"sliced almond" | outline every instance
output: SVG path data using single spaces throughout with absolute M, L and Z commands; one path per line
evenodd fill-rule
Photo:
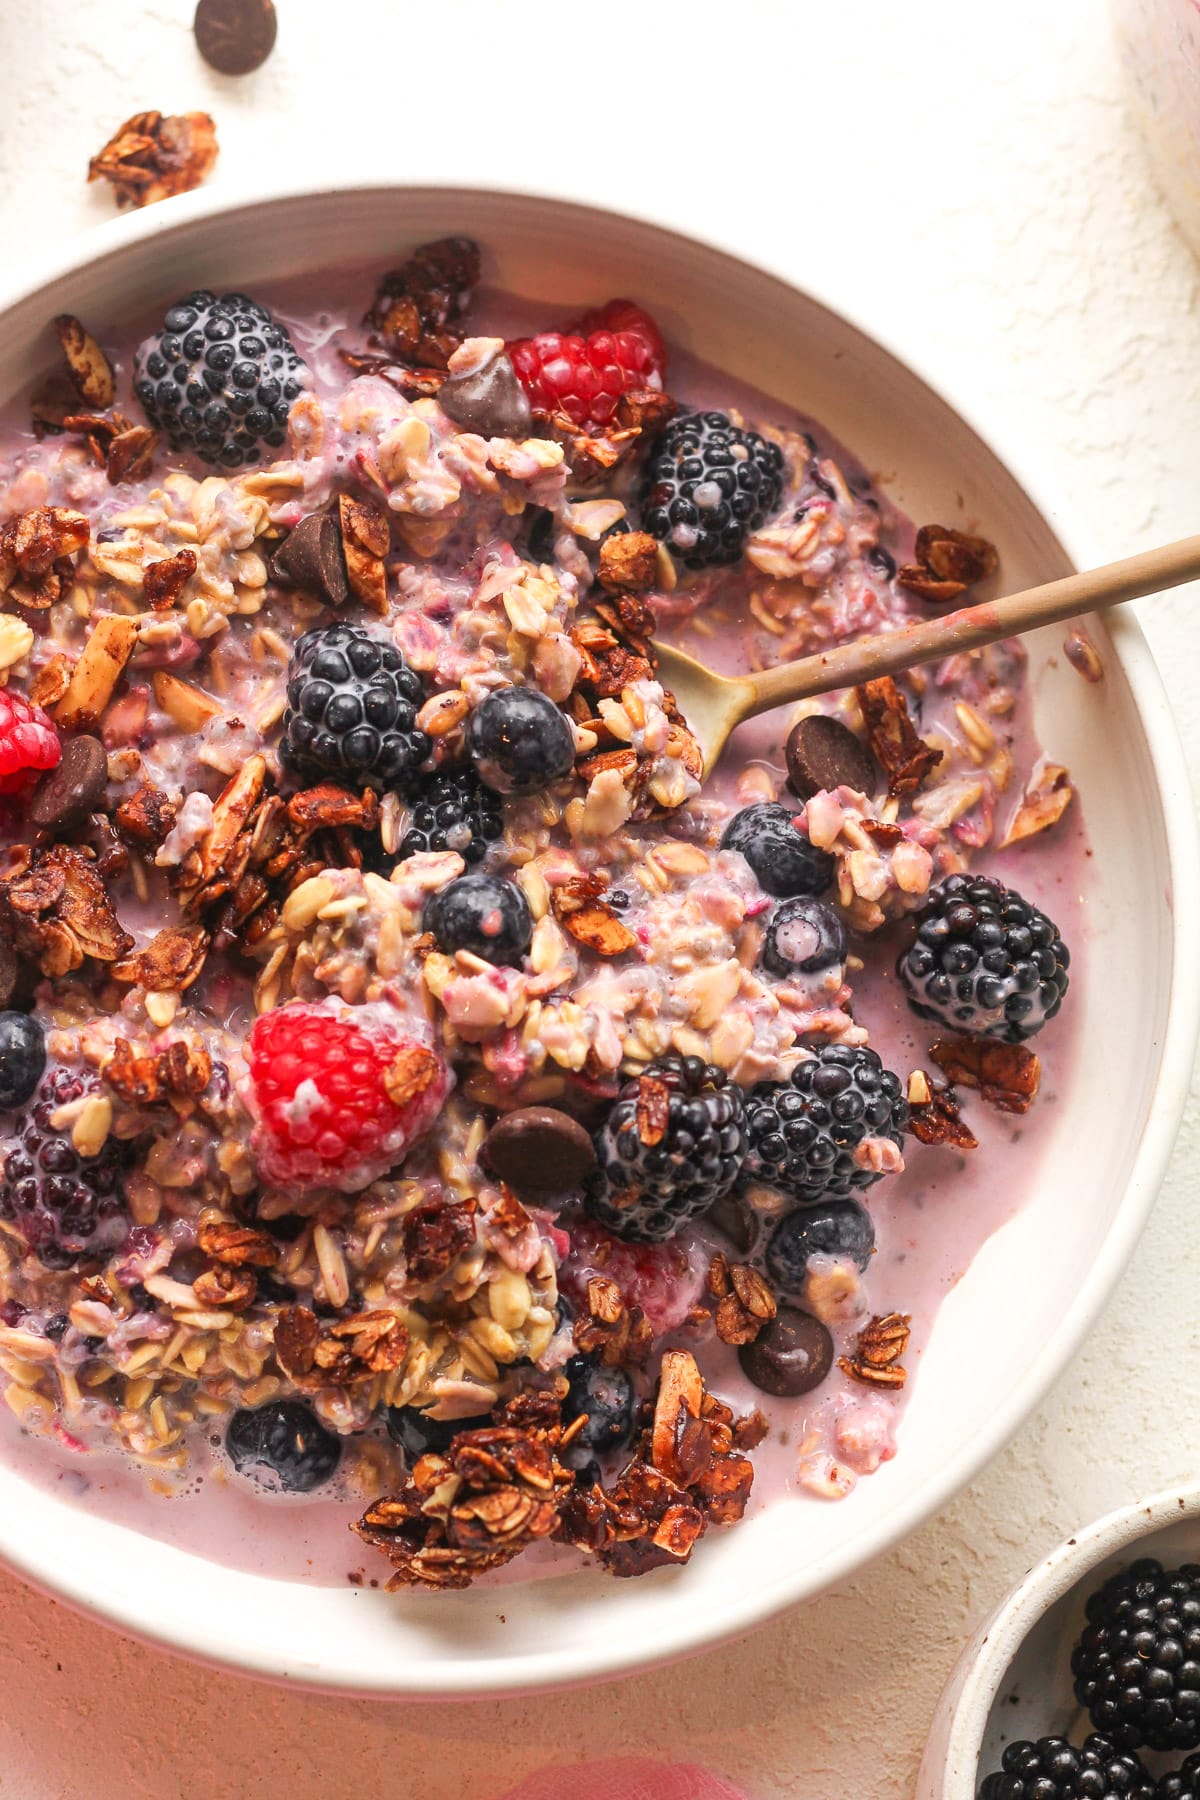
M 64 695 L 55 708 L 55 720 L 62 729 L 72 731 L 89 731 L 99 720 L 136 645 L 138 633 L 136 623 L 128 617 L 108 613 L 97 618 Z
M 211 696 L 189 682 L 165 670 L 157 670 L 153 676 L 152 684 L 156 702 L 182 730 L 189 733 L 198 731 L 211 719 L 222 711 L 220 704 Z
M 102 410 L 112 405 L 115 395 L 115 383 L 112 369 L 107 358 L 95 340 L 78 319 L 70 314 L 56 316 L 54 323 L 67 363 L 72 383 L 88 406 Z
M 652 1457 L 655 1468 L 675 1479 L 677 1466 L 676 1449 L 682 1418 L 699 1418 L 704 1396 L 703 1382 L 696 1361 L 687 1351 L 669 1350 L 663 1356 L 652 1430 Z

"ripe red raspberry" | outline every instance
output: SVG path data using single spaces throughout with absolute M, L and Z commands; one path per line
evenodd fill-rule
M 631 301 L 612 300 L 600 311 L 587 314 L 568 332 L 547 332 L 508 343 L 509 358 L 535 409 L 548 413 L 563 412 L 577 425 L 601 427 L 610 422 L 621 394 L 635 387 L 662 388 L 666 359 L 664 342 L 653 320 Z
M 31 774 L 56 767 L 61 757 L 61 746 L 53 725 L 45 713 L 18 693 L 0 687 L 0 793 L 11 793 L 23 786 Z
M 704 1283 L 706 1258 L 677 1239 L 662 1243 L 627 1242 L 616 1238 L 586 1218 L 570 1229 L 570 1250 L 558 1276 L 559 1287 L 579 1304 L 585 1299 L 588 1278 L 597 1274 L 617 1283 L 627 1303 L 640 1305 L 656 1337 L 679 1327 L 700 1298 Z
M 450 1089 L 445 1066 L 430 1048 L 388 1027 L 361 1024 L 321 1006 L 293 1004 L 257 1017 L 247 1040 L 248 1101 L 257 1123 L 250 1143 L 262 1177 L 276 1185 L 325 1186 L 355 1193 L 399 1164 L 415 1140 L 431 1128 Z M 399 1104 L 390 1096 L 385 1078 L 392 1072 L 392 1090 L 405 1096 Z

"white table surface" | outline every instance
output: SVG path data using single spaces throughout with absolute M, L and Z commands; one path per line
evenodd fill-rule
M 231 191 L 272 169 L 470 181 L 474 173 L 651 213 L 819 283 L 965 398 L 983 425 L 1018 415 L 1050 488 L 1107 555 L 1196 530 L 1200 424 L 1199 270 L 1162 206 L 1122 102 L 1103 0 L 907 0 L 755 0 L 520 7 L 495 0 L 439 0 L 426 14 L 407 0 L 279 0 L 280 42 L 264 70 L 239 82 L 213 76 L 193 51 L 189 0 L 0 0 L 0 223 L 4 270 L 111 214 L 109 196 L 82 183 L 87 161 L 123 117 L 142 108 L 211 110 L 224 148 L 213 184 Z M 140 1800 L 141 1795 L 380 1796 L 390 1800 L 494 1800 L 521 1775 L 551 1761 L 672 1752 L 740 1780 L 752 1800 L 905 1800 L 941 1681 L 969 1630 L 1042 1551 L 1107 1508 L 1196 1470 L 1200 1417 L 1195 1288 L 1200 1226 L 1191 1174 L 1200 1138 L 1194 1105 L 1152 1224 L 1102 1323 L 1043 1408 L 984 1476 L 949 1509 L 857 1579 L 747 1639 L 657 1674 L 537 1701 L 419 1707 L 306 1697 L 199 1670 L 121 1638 L 0 1575 L 0 1797 Z M 1196 771 L 1200 767 L 1194 589 L 1141 606 Z

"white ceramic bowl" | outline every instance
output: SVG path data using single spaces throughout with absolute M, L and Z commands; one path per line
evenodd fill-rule
M 318 1588 L 238 1574 L 48 1499 L 0 1466 L 0 1555 L 31 1578 L 129 1630 L 190 1653 L 280 1679 L 367 1692 L 468 1695 L 578 1682 L 676 1656 L 748 1627 L 849 1574 L 940 1508 L 1012 1434 L 1074 1352 L 1121 1271 L 1155 1196 L 1181 1111 L 1193 1054 L 1200 989 L 1194 936 L 1184 928 L 1197 914 L 1196 850 L 1187 777 L 1158 676 L 1135 624 L 1090 626 L 1108 672 L 1102 686 L 1088 686 L 1059 656 L 1061 633 L 1033 643 L 1033 688 L 1046 739 L 1078 777 L 1095 851 L 1092 915 L 1108 978 L 1075 986 L 1085 1048 L 1073 1090 L 1056 1112 L 1040 1178 L 1023 1211 L 987 1244 L 942 1310 L 902 1427 L 899 1456 L 837 1506 L 791 1500 L 708 1540 L 690 1567 L 620 1584 L 593 1573 L 442 1596 Z M 491 277 L 562 308 L 627 291 L 648 302 L 675 339 L 815 415 L 886 477 L 889 493 L 915 519 L 985 520 L 1012 589 L 1067 572 L 1072 560 L 1044 512 L 981 436 L 906 364 L 811 296 L 720 251 L 643 222 L 545 199 L 491 192 L 367 187 L 232 203 L 194 194 L 105 228 L 0 308 L 0 395 L 52 359 L 48 318 L 70 310 L 97 326 L 198 285 L 235 285 L 395 254 L 420 239 L 466 231 L 486 245 Z M 1006 1309 L 1003 1337 L 976 1327 Z
M 1083 1626 L 1086 1599 L 1111 1574 L 1142 1556 L 1157 1557 L 1166 1567 L 1200 1560 L 1200 1485 L 1172 1489 L 1109 1514 L 1057 1547 L 1007 1596 L 962 1653 L 941 1696 L 918 1776 L 916 1800 L 975 1800 L 980 1779 L 997 1768 L 1008 1743 L 1055 1733 L 1069 1733 L 1076 1742 L 1091 1728 L 1073 1696 L 1069 1654 Z

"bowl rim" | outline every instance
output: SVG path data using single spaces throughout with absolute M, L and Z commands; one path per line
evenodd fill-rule
M 1105 621 L 1140 717 L 1166 824 L 1166 859 L 1171 918 L 1171 974 L 1159 1078 L 1123 1196 L 1100 1251 L 1032 1370 L 930 1482 L 900 1505 L 863 1539 L 850 1541 L 799 1580 L 781 1573 L 769 1595 L 748 1584 L 743 1600 L 726 1608 L 717 1622 L 689 1620 L 632 1647 L 613 1634 L 583 1647 L 573 1670 L 543 1653 L 522 1658 L 519 1674 L 501 1657 L 463 1665 L 461 1680 L 447 1678 L 456 1665 L 439 1662 L 407 1669 L 403 1686 L 382 1671 L 372 1680 L 367 1670 L 298 1675 L 283 1657 L 245 1651 L 228 1632 L 212 1631 L 204 1643 L 169 1616 L 135 1598 L 80 1596 L 51 1559 L 30 1547 L 0 1542 L 0 1562 L 44 1590 L 140 1639 L 211 1664 L 294 1685 L 361 1694 L 463 1698 L 565 1687 L 622 1675 L 687 1656 L 760 1625 L 862 1569 L 944 1508 L 997 1454 L 1058 1380 L 1110 1296 L 1147 1221 L 1171 1153 L 1188 1092 L 1200 1023 L 1200 943 L 1183 924 L 1200 896 L 1200 847 L 1185 756 L 1157 666 L 1136 618 L 1126 609 Z M 1018 484 L 1076 566 L 1087 565 L 1086 534 L 1036 472 L 1037 456 L 1025 445 L 1009 453 L 1019 434 L 1016 414 L 999 429 L 981 427 L 972 409 L 913 353 L 839 296 L 826 298 L 819 287 L 797 282 L 767 256 L 749 256 L 711 236 L 676 229 L 654 212 L 582 202 L 548 188 L 516 186 L 500 181 L 405 181 L 382 176 L 198 190 L 86 228 L 55 253 L 33 260 L 0 286 L 0 316 L 66 279 L 155 236 L 165 238 L 231 215 L 340 196 L 443 195 L 447 204 L 474 197 L 544 205 L 550 211 L 633 222 L 767 277 L 839 318 L 916 377 L 961 420 Z
M 942 1800 L 975 1800 L 983 1739 L 997 1696 L 1019 1650 L 1034 1628 L 1056 1603 L 1075 1590 L 1091 1572 L 1112 1557 L 1170 1526 L 1200 1517 L 1200 1483 L 1180 1483 L 1107 1513 L 1059 1543 L 1003 1598 L 969 1644 L 951 1675 L 937 1708 L 938 1716 L 948 1709 L 944 1729 L 945 1753 L 938 1786 L 927 1788 Z

